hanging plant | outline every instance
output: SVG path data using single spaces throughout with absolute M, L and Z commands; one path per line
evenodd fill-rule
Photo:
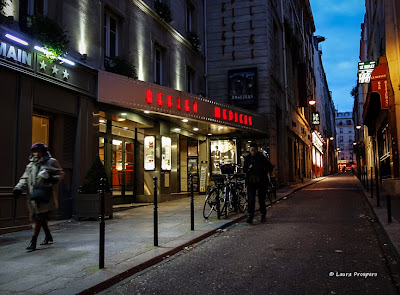
M 125 57 L 123 56 L 117 56 L 113 58 L 106 58 L 105 65 L 105 70 L 110 72 L 129 77 L 135 79 L 137 79 L 136 67 Z
M 164 20 L 165 22 L 170 23 L 172 20 L 172 16 L 171 11 L 168 5 L 158 0 L 155 0 L 154 3 L 154 9 L 160 18 Z
M 0 0 L 0 23 L 5 23 L 6 25 L 11 24 L 14 18 L 12 17 L 14 16 L 8 16 L 4 15 L 6 14 L 5 8 L 8 6 L 9 6 L 10 2 L 12 2 L 12 0 L 9 0 L 9 2 L 5 0 Z
M 4 0 L 0 0 L 0 14 L 1 12 L 4 16 L 5 12 L 5 7 L 9 5 L 8 1 Z M 12 0 L 9 1 L 12 2 Z
M 197 52 L 200 52 L 201 50 L 201 43 L 198 34 L 190 31 L 188 33 L 187 31 L 187 36 L 188 40 L 191 44 L 193 49 Z
M 65 33 L 64 29 L 60 26 L 54 21 L 44 16 L 37 15 L 33 16 L 30 16 L 30 26 L 28 27 L 28 31 L 32 36 L 35 39 L 42 43 L 44 48 L 50 53 L 46 55 L 50 60 L 54 60 L 68 52 L 69 40 Z

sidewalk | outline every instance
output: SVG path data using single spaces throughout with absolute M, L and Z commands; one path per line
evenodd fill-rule
M 378 208 L 375 182 L 374 187 L 373 197 L 371 199 L 371 192 L 370 190 L 367 192 L 366 188 L 358 178 L 354 176 L 359 183 L 361 189 L 370 207 L 374 213 L 377 219 L 381 226 L 384 230 L 389 244 L 396 256 L 397 261 L 400 261 L 400 255 L 399 257 L 400 249 L 400 200 L 397 198 L 392 198 L 391 204 L 392 208 L 392 222 L 390 223 L 388 222 L 387 199 L 387 193 L 383 192 L 380 192 L 380 205 Z
M 114 219 L 106 220 L 105 235 L 105 269 L 99 269 L 99 221 L 73 221 L 53 222 L 50 228 L 54 239 L 54 244 L 47 246 L 39 246 L 35 252 L 26 252 L 25 248 L 28 244 L 32 234 L 32 230 L 23 231 L 0 235 L 0 294 L 55 294 L 59 295 L 84 294 L 92 294 L 99 292 L 136 273 L 161 261 L 166 257 L 174 254 L 212 235 L 216 232 L 244 219 L 247 215 L 239 213 L 230 215 L 228 220 L 223 217 L 218 221 L 214 212 L 207 221 L 203 218 L 202 213 L 204 202 L 204 195 L 196 195 L 194 199 L 195 211 L 195 231 L 190 231 L 190 197 L 158 204 L 158 247 L 154 247 L 154 240 L 153 205 L 139 206 L 114 213 Z M 299 189 L 325 179 L 322 177 L 278 190 L 276 199 L 273 203 L 278 202 Z M 37 242 L 43 241 L 44 235 L 42 231 Z

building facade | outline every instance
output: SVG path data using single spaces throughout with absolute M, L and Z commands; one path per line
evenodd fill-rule
M 341 172 L 344 167 L 347 170 L 355 169 L 356 165 L 356 158 L 354 154 L 353 148 L 355 141 L 355 136 L 354 131 L 355 127 L 353 121 L 353 117 L 352 112 L 340 112 L 336 111 L 336 133 L 338 152 L 338 168 Z
M 225 102 L 253 111 L 264 117 L 264 129 L 267 133 L 266 141 L 260 143 L 266 149 L 275 168 L 274 172 L 281 186 L 313 177 L 311 153 L 312 146 L 311 115 L 312 111 L 307 102 L 315 98 L 314 53 L 312 37 L 315 30 L 314 23 L 309 1 L 231 1 L 225 2 L 210 0 L 207 3 L 207 31 L 207 60 L 208 96 L 218 101 Z
M 363 145 L 364 165 L 363 169 L 368 172 L 368 176 L 377 178 L 384 188 L 396 194 L 400 193 L 400 185 L 398 179 L 400 174 L 398 149 L 399 139 L 399 112 L 398 101 L 400 94 L 399 87 L 400 83 L 399 64 L 400 55 L 399 50 L 400 32 L 398 26 L 400 15 L 400 4 L 395 1 L 373 1 L 365 0 L 366 11 L 362 28 L 360 47 L 360 64 L 370 66 L 367 79 L 363 79 L 366 72 L 359 73 L 359 81 L 357 87 L 357 102 L 363 105 L 362 115 L 359 111 L 358 118 L 362 118 L 364 134 Z
M 315 134 L 314 137 L 315 141 L 313 151 L 313 170 L 315 175 L 327 175 L 337 172 L 337 147 L 335 137 L 336 139 L 336 124 L 335 120 L 336 114 L 334 105 L 326 77 L 322 61 L 322 51 L 319 47 L 319 43 L 324 41 L 326 38 L 319 36 L 314 36 L 314 65 L 316 84 L 315 91 L 316 103 L 312 106 L 313 110 L 313 115 L 312 126 Z M 318 147 L 319 140 L 323 143 L 321 148 Z
M 240 163 L 249 140 L 263 140 L 266 135 L 261 116 L 250 110 L 207 98 L 204 7 L 202 1 L 102 1 L 98 2 L 14 0 L 8 1 L 2 12 L 0 64 L 1 85 L 4 96 L 2 107 L 7 111 L 1 119 L 4 125 L 11 127 L 0 131 L 10 144 L 2 146 L 2 151 L 9 156 L 2 159 L 1 227 L 19 226 L 29 223 L 25 203 L 27 195 L 19 199 L 17 206 L 13 203 L 12 188 L 24 170 L 31 144 L 38 141 L 43 141 L 65 169 L 65 178 L 59 186 L 57 218 L 79 217 L 80 186 L 84 183 L 86 173 L 98 156 L 106 168 L 114 204 L 153 200 L 155 180 L 161 201 L 176 198 L 189 191 L 190 177 L 193 177 L 194 191 L 204 192 L 212 174 L 220 173 L 219 164 Z M 47 39 L 59 40 L 50 34 L 57 30 L 69 43 L 68 54 L 62 54 L 58 59 L 52 52 Z M 34 33 L 38 24 L 40 32 L 49 37 L 42 42 Z

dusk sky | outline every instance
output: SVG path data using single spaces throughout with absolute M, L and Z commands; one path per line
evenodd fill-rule
M 357 82 L 357 68 L 359 60 L 359 44 L 361 35 L 361 23 L 363 22 L 365 10 L 365 0 L 310 0 L 312 10 L 316 29 L 315 35 L 325 36 L 326 40 L 319 45 L 322 50 L 322 59 L 327 78 L 329 88 L 332 93 L 333 100 L 336 108 L 340 111 L 352 111 L 353 107 L 353 99 L 350 92 Z

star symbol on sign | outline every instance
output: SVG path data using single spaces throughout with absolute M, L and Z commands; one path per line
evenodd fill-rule
M 41 69 L 45 70 L 47 65 L 46 64 L 43 59 L 40 63 L 40 69 Z
M 59 68 L 58 70 L 55 64 L 52 68 L 52 72 L 53 74 L 57 74 L 59 70 Z
M 69 72 L 68 74 L 67 70 L 64 70 L 63 74 L 63 78 L 68 79 L 69 77 Z

